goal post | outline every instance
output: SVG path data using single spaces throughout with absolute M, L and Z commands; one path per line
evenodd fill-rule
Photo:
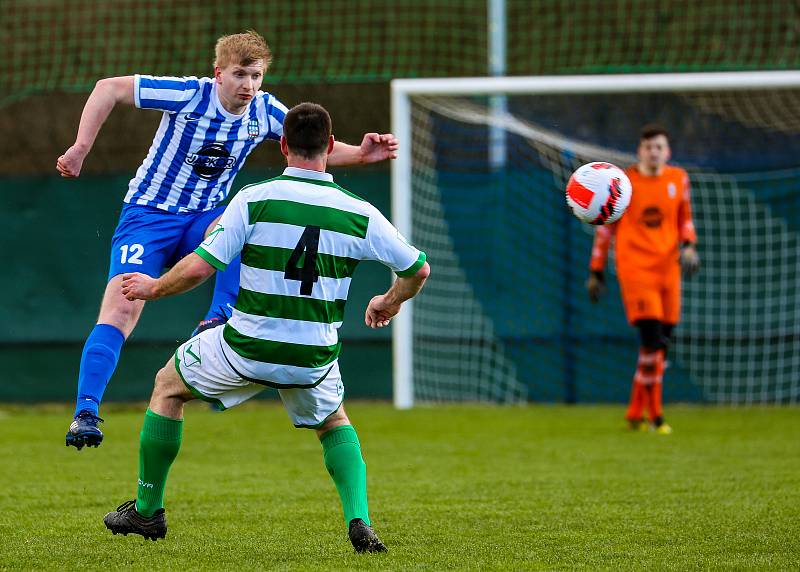
M 392 164 L 392 216 L 395 226 L 415 245 L 426 250 L 428 240 L 441 240 L 440 258 L 428 251 L 433 276 L 419 298 L 406 303 L 393 323 L 393 350 L 394 406 L 407 409 L 419 401 L 483 401 L 520 403 L 530 400 L 530 392 L 518 378 L 530 369 L 513 356 L 531 349 L 510 348 L 520 336 L 501 332 L 503 321 L 487 309 L 493 302 L 473 286 L 475 272 L 461 267 L 465 249 L 456 244 L 448 229 L 453 225 L 463 225 L 457 213 L 437 197 L 437 177 L 450 177 L 436 165 L 436 155 L 446 143 L 431 141 L 431 113 L 465 124 L 504 129 L 535 147 L 541 161 L 550 165 L 557 185 L 580 161 L 597 160 L 633 161 L 636 131 L 629 140 L 612 146 L 547 128 L 515 115 L 515 108 L 500 116 L 488 103 L 490 96 L 563 97 L 610 95 L 692 94 L 691 103 L 696 109 L 712 106 L 711 116 L 723 126 L 733 117 L 747 128 L 777 129 L 763 118 L 775 104 L 758 102 L 758 114 L 749 108 L 719 111 L 732 103 L 720 94 L 792 92 L 791 104 L 777 122 L 788 122 L 789 111 L 799 111 L 800 71 L 729 72 L 426 79 L 396 79 L 391 82 L 392 130 L 402 144 L 397 158 Z M 714 402 L 798 402 L 800 383 L 791 380 L 760 394 L 755 369 L 739 385 L 716 389 L 702 378 L 694 381 L 700 388 L 699 399 Z M 436 306 L 420 307 L 445 262 L 446 268 L 438 295 L 443 301 L 461 297 L 459 304 L 437 314 Z M 800 344 L 797 332 L 784 332 L 780 358 L 789 361 L 779 367 L 800 365 Z M 697 181 L 718 190 L 733 185 L 713 168 L 696 169 Z M 561 360 L 569 377 L 573 356 L 567 348 L 576 333 L 562 333 Z M 435 236 L 422 238 L 414 224 L 419 216 L 429 217 Z M 781 303 L 791 311 L 800 310 L 797 293 L 781 290 Z M 437 379 L 421 388 L 419 376 L 428 369 L 436 371 Z M 426 361 L 425 352 L 446 337 L 448 341 L 438 349 L 433 363 Z M 432 165 L 414 163 L 423 148 L 430 154 Z M 457 360 L 472 360 L 472 353 L 482 353 L 480 359 L 465 369 Z M 449 145 L 465 145 L 464 157 L 469 160 L 465 142 L 455 132 Z M 424 312 L 433 312 L 424 332 L 418 332 Z M 423 184 L 426 192 L 415 191 L 415 181 L 429 177 Z M 745 324 L 738 324 L 733 338 L 748 329 Z M 780 126 L 776 128 L 794 136 L 797 129 Z M 560 212 L 548 212 L 550 217 L 564 217 L 566 207 Z M 689 356 L 702 365 L 704 356 Z M 588 251 L 570 257 L 588 258 Z M 500 378 L 488 380 L 497 368 Z M 688 371 L 687 376 L 703 377 L 695 371 Z M 459 386 L 469 378 L 474 386 Z M 543 339 L 540 334 L 531 334 L 531 340 Z M 561 322 L 576 322 L 572 315 Z M 563 218 L 564 225 L 578 224 Z M 572 305 L 568 298 L 561 298 L 561 302 Z M 688 287 L 687 299 L 695 295 Z M 459 331 L 464 324 L 471 332 Z M 686 339 L 697 335 L 693 329 Z M 714 209 L 711 203 L 700 207 Z M 570 275 L 573 282 L 582 278 Z

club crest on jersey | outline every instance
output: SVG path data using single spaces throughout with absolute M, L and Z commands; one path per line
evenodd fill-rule
M 195 174 L 202 179 L 207 180 L 213 180 L 217 178 L 227 169 L 231 169 L 236 162 L 235 157 L 231 157 L 229 152 L 223 143 L 213 143 L 204 146 L 196 152 L 187 154 L 185 161 L 188 165 L 192 166 Z
M 260 126 L 258 120 L 254 118 L 249 120 L 248 125 L 248 135 L 251 140 L 257 138 L 260 132 Z
M 676 187 L 674 183 L 670 182 L 667 187 L 668 193 L 670 198 L 675 198 L 676 194 Z

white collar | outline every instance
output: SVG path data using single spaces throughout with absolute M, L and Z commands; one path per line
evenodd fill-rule
M 283 173 L 284 175 L 289 176 L 307 179 L 321 180 L 322 181 L 333 182 L 333 177 L 330 173 L 293 167 L 286 167 Z

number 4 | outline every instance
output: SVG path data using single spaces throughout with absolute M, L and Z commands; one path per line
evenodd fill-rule
M 316 226 L 306 226 L 304 231 L 288 260 L 285 267 L 285 273 L 284 278 L 288 280 L 299 280 L 301 283 L 300 294 L 307 296 L 311 295 L 314 283 L 318 281 L 319 274 L 316 265 L 320 235 L 320 227 Z M 298 267 L 299 260 L 305 254 L 302 267 Z

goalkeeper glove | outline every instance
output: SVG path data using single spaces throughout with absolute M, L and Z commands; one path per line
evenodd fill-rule
M 680 252 L 680 263 L 682 272 L 685 277 L 688 278 L 692 276 L 698 272 L 700 267 L 700 260 L 694 245 L 690 243 L 684 243 Z
M 602 295 L 604 295 L 606 290 L 604 275 L 603 271 L 592 271 L 586 282 L 586 287 L 591 303 L 597 303 Z

